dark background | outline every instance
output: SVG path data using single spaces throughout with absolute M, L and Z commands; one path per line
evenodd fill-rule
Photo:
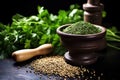
M 50 13 L 52 13 L 56 14 L 58 10 L 63 9 L 68 9 L 71 4 L 76 4 L 76 3 L 81 5 L 82 7 L 82 4 L 87 2 L 87 0 L 1 0 L 0 3 L 0 22 L 5 23 L 3 24 L 7 24 L 11 22 L 11 20 L 12 16 L 16 14 L 17 13 L 21 14 L 25 16 L 29 16 L 32 15 L 37 14 L 37 7 L 38 5 L 43 6 L 47 9 L 48 9 Z M 103 20 L 103 24 L 108 24 L 104 26 L 116 26 L 118 29 L 120 25 L 119 22 L 119 14 L 120 14 L 118 5 L 116 4 L 120 3 L 118 1 L 120 0 L 114 0 L 116 1 L 110 0 L 101 0 L 101 3 L 104 4 L 104 9 L 107 13 L 106 19 L 105 17 Z

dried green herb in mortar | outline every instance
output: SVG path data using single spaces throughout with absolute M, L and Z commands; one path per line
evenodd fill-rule
M 75 23 L 74 23 L 64 29 L 63 32 L 73 34 L 79 34 L 83 35 L 88 34 L 92 34 L 101 32 L 101 29 L 90 23 L 88 22 L 80 21 Z

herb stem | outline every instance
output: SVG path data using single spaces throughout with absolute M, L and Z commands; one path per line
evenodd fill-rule
M 108 46 L 115 49 L 120 50 L 120 48 L 109 43 L 107 43 L 107 47 Z

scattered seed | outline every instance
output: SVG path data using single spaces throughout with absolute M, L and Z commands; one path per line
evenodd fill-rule
M 28 71 L 25 72 L 28 73 Z

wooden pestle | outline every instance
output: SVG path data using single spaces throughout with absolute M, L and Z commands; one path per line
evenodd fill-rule
M 83 4 L 84 16 L 84 21 L 92 23 L 98 25 L 102 25 L 102 11 L 104 8 L 104 6 L 101 2 L 100 4 L 100 0 L 87 0 L 87 3 Z
M 20 62 L 25 61 L 33 57 L 40 55 L 45 55 L 53 51 L 53 47 L 52 44 L 44 44 L 36 48 L 32 49 L 25 49 L 14 51 L 12 54 L 13 59 L 14 58 L 16 62 Z

